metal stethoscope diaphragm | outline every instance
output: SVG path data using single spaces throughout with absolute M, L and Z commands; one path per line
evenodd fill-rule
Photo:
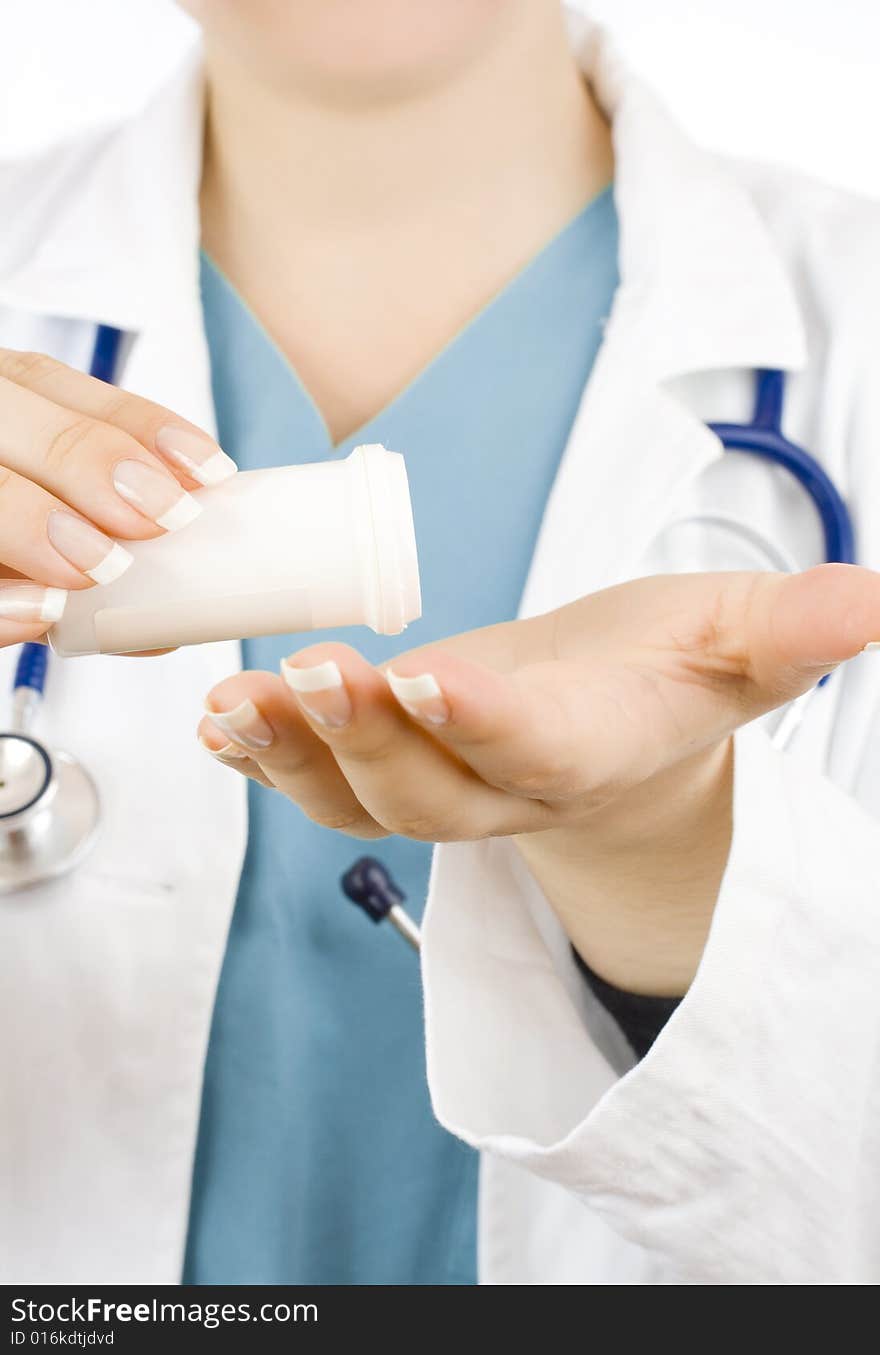
M 50 749 L 31 732 L 41 700 L 47 657 L 44 647 L 27 645 L 21 653 L 14 681 L 12 727 L 0 733 L 0 894 L 8 894 L 66 873 L 77 865 L 94 842 L 100 819 L 100 800 L 92 777 L 70 753 Z

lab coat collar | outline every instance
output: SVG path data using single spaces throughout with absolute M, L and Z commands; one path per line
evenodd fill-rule
M 171 74 L 140 112 L 119 125 L 106 126 L 76 140 L 56 143 L 33 161 L 0 165 L 0 209 L 4 226 L 0 236 L 0 304 L 34 314 L 73 318 L 111 325 L 128 332 L 138 332 L 168 311 L 168 300 L 196 299 L 196 260 L 200 231 L 198 204 L 203 124 L 203 87 L 201 46 L 191 44 L 181 55 Z
M 650 91 L 630 74 L 605 33 L 578 13 L 568 12 L 570 36 L 579 61 L 612 122 L 616 156 L 615 193 L 621 226 L 620 283 L 614 319 L 626 322 L 648 370 L 657 380 L 692 371 L 744 366 L 800 367 L 805 357 L 803 328 L 792 289 L 760 216 L 745 192 L 713 157 L 685 138 Z M 194 293 L 197 286 L 198 202 L 202 131 L 201 52 L 197 46 L 187 49 L 173 74 L 139 115 L 111 131 L 51 150 L 36 165 L 0 167 L 0 191 L 5 241 L 0 259 L 0 303 L 24 310 L 100 321 L 136 331 L 164 312 L 170 289 Z
M 769 233 L 748 193 L 718 157 L 691 143 L 647 86 L 633 77 L 606 33 L 575 11 L 567 10 L 570 37 L 580 64 L 612 126 L 615 155 L 615 193 L 620 223 L 620 288 L 615 307 L 619 317 L 625 316 L 648 369 L 659 379 L 700 371 L 742 367 L 800 368 L 806 360 L 805 332 L 795 293 Z

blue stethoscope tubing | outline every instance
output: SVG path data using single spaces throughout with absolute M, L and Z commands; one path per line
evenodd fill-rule
M 49 659 L 49 650 L 45 644 L 25 643 L 21 647 L 13 681 L 13 692 L 26 688 L 33 692 L 35 699 L 39 699 L 44 691 Z M 97 328 L 88 375 L 114 385 L 119 362 L 119 356 L 123 335 L 119 329 L 101 324 Z
M 855 545 L 852 518 L 845 502 L 833 482 L 814 457 L 784 436 L 781 429 L 785 389 L 785 372 L 773 369 L 759 369 L 756 373 L 756 391 L 753 418 L 749 424 L 711 423 L 707 426 L 719 439 L 725 451 L 750 453 L 785 468 L 796 478 L 812 499 L 821 520 L 824 536 L 826 562 L 855 563 Z

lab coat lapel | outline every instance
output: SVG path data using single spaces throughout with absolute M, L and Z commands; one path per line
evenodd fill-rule
M 170 297 L 182 303 L 193 296 L 192 244 L 198 241 L 198 192 L 202 136 L 202 70 L 199 49 L 184 51 L 168 78 L 137 117 L 69 143 L 61 142 L 26 164 L 0 164 L 0 209 L 4 215 L 0 238 L 0 305 L 41 315 L 105 323 L 129 332 L 140 332 L 165 313 Z
M 615 197 L 620 225 L 620 284 L 603 342 L 583 398 L 546 510 L 522 602 L 521 614 L 534 614 L 634 575 L 643 554 L 686 486 L 723 452 L 714 436 L 674 393 L 674 378 L 694 372 L 767 366 L 796 370 L 806 361 L 804 328 L 791 284 L 752 201 L 713 158 L 685 138 L 649 90 L 629 77 L 610 40 L 581 16 L 569 15 L 571 37 L 585 73 L 612 124 L 615 153 Z
M 631 576 L 636 563 L 663 522 L 676 495 L 720 453 L 715 437 L 636 365 L 627 331 L 622 329 L 607 336 L 573 428 L 566 452 L 547 505 L 520 610 L 524 616 L 542 612 Z

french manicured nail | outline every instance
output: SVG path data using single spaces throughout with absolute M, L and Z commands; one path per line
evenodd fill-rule
M 247 752 L 243 749 L 230 742 L 219 749 L 212 748 L 202 736 L 199 736 L 199 741 L 202 747 L 215 758 L 224 762 L 245 760 L 248 756 Z
M 65 510 L 54 510 L 49 513 L 47 521 L 47 534 L 52 545 L 68 562 L 99 584 L 108 584 L 119 578 L 133 562 L 133 556 L 120 545 L 105 535 L 88 522 Z
M 215 485 L 235 474 L 237 470 L 235 462 L 208 437 L 190 429 L 167 426 L 159 430 L 155 438 L 156 450 L 168 461 L 205 486 Z
M 25 623 L 38 622 L 53 624 L 59 620 L 64 611 L 68 595 L 66 590 L 13 581 L 2 581 L 0 585 L 0 619 Z
M 120 496 L 145 516 L 167 531 L 172 532 L 192 522 L 201 512 L 201 505 L 169 475 L 158 469 L 136 460 L 122 460 L 113 469 L 113 484 Z
M 430 672 L 411 677 L 407 677 L 396 674 L 389 667 L 385 671 L 391 691 L 402 707 L 415 718 L 436 725 L 444 724 L 449 720 L 450 710 L 436 679 Z
M 352 716 L 352 705 L 337 664 L 331 660 L 312 666 L 296 666 L 287 659 L 281 662 L 281 674 L 306 713 L 319 723 L 332 728 L 341 728 L 348 724 Z
M 869 642 L 864 648 L 863 652 L 877 651 L 880 650 L 880 641 L 876 642 Z
M 232 710 L 220 712 L 206 706 L 206 712 L 213 723 L 235 743 L 252 750 L 260 750 L 269 747 L 274 740 L 274 731 L 251 700 L 247 698 Z

